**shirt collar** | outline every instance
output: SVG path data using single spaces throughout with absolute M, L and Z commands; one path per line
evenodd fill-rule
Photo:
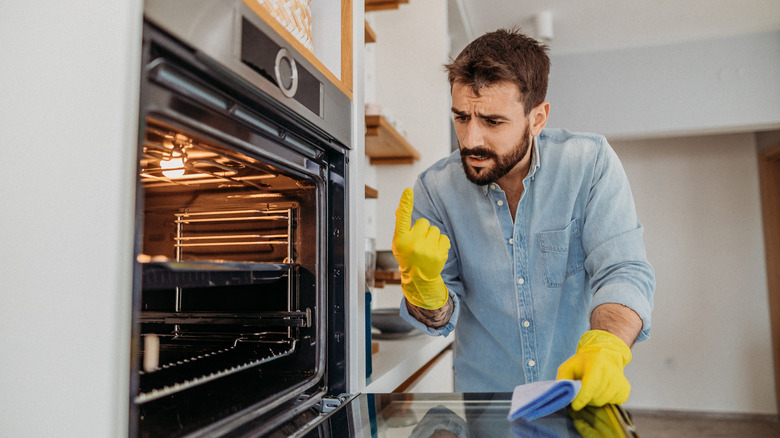
M 540 166 L 540 156 L 538 148 L 538 136 L 534 136 L 532 146 L 532 155 L 529 170 L 527 177 L 533 178 L 537 170 Z
M 532 137 L 531 156 L 531 162 L 529 166 L 529 171 L 527 175 L 526 174 L 526 179 L 529 178 L 533 179 L 537 170 L 540 166 L 540 156 L 538 148 L 537 136 Z M 495 183 L 491 183 L 485 185 L 481 187 L 483 194 L 487 195 L 489 190 Z

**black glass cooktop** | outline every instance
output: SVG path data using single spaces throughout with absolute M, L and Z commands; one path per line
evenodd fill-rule
M 534 437 L 553 438 L 586 437 L 616 438 L 623 437 L 638 437 L 627 413 L 620 406 L 588 407 L 576 413 L 565 408 L 548 416 L 531 421 L 516 420 L 511 422 L 507 419 L 510 408 L 511 393 L 442 393 L 414 394 L 400 393 L 396 394 L 360 394 L 332 413 L 327 421 L 303 436 L 308 438 L 323 437 L 392 438 L 469 437 L 473 438 Z

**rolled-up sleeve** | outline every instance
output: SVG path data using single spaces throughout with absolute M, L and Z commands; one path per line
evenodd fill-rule
M 649 336 L 655 286 L 655 275 L 652 267 L 647 259 L 643 238 L 643 228 L 638 220 L 629 183 L 618 157 L 604 139 L 594 164 L 593 178 L 583 228 L 583 245 L 586 253 L 585 268 L 590 276 L 590 286 L 593 293 L 589 314 L 599 305 L 607 303 L 617 303 L 628 307 L 635 311 L 642 320 L 643 326 L 637 340 L 641 341 Z
M 402 298 L 400 306 L 400 316 L 409 323 L 416 329 L 432 336 L 448 336 L 455 328 L 460 311 L 460 305 L 459 298 L 454 293 L 449 293 L 449 299 L 452 300 L 454 307 L 453 313 L 448 323 L 443 326 L 436 328 L 430 327 L 415 319 L 408 311 L 406 298 Z

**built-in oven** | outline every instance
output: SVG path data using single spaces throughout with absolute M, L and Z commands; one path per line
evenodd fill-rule
M 173 436 L 263 435 L 292 420 L 302 431 L 350 397 L 346 393 L 346 282 L 347 152 L 350 146 L 351 101 L 269 28 L 243 1 L 147 1 L 145 8 L 139 138 L 137 161 L 136 254 L 133 311 L 130 435 L 146 437 Z

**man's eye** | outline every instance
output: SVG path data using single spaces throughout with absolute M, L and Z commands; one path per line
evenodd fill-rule
M 486 124 L 487 124 L 490 126 L 497 126 L 501 124 L 501 122 L 496 120 L 490 119 L 485 119 Z
M 459 115 L 455 115 L 457 116 L 454 116 L 455 121 L 463 123 L 468 121 L 468 116 Z

